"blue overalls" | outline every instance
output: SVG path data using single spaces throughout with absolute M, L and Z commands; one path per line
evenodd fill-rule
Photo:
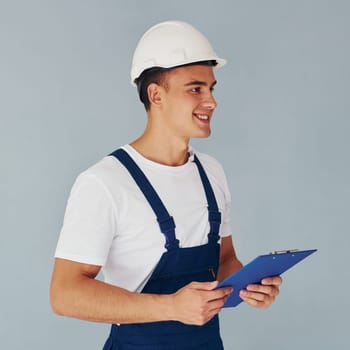
M 165 236 L 165 246 L 167 250 L 161 257 L 149 280 L 143 289 L 141 293 L 166 294 L 171 294 L 193 281 L 202 282 L 212 281 L 216 279 L 219 261 L 220 246 L 218 242 L 221 219 L 214 193 L 207 176 L 198 158 L 194 155 L 194 161 L 197 166 L 207 199 L 208 205 L 208 216 L 210 227 L 207 244 L 188 248 L 180 248 L 175 235 L 175 223 L 152 186 L 139 167 L 124 150 L 119 149 L 112 153 L 127 169 L 143 193 L 155 213 L 161 231 Z M 223 350 L 223 345 L 220 337 L 218 315 L 202 326 L 186 325 L 180 322 L 174 321 L 153 322 L 132 324 L 112 325 L 110 334 L 102 350 L 191 350 L 198 349 Z

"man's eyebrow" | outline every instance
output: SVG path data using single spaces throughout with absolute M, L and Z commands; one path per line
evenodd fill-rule
M 184 85 L 185 86 L 192 86 L 194 85 L 205 86 L 209 85 L 206 82 L 197 80 L 193 80 L 189 82 Z M 216 79 L 211 85 L 211 87 L 212 87 L 217 84 L 217 83 Z

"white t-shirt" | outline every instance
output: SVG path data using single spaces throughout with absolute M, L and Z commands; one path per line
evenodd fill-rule
M 71 191 L 68 201 L 63 224 L 56 250 L 55 257 L 101 266 L 106 282 L 133 291 L 140 292 L 152 273 L 165 249 L 165 237 L 161 232 L 154 212 L 126 168 L 114 156 L 107 156 L 79 175 Z M 153 186 L 176 224 L 176 236 L 180 243 L 180 247 L 191 247 L 207 243 L 207 236 L 209 229 L 207 202 L 196 164 L 193 161 L 193 149 L 189 149 L 190 156 L 186 164 L 174 167 L 158 164 L 145 158 L 129 145 L 123 147 L 139 166 Z M 196 152 L 206 172 L 214 191 L 222 219 L 220 230 L 220 237 L 231 235 L 230 220 L 230 195 L 223 169 L 215 159 L 207 155 Z

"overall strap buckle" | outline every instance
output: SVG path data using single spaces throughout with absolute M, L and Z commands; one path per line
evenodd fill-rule
M 166 239 L 165 247 L 167 250 L 171 250 L 179 247 L 179 241 L 180 240 L 176 239 L 175 228 L 176 226 L 174 220 L 172 216 L 168 216 L 167 218 L 163 219 L 157 219 L 161 232 L 163 233 Z
M 215 210 L 210 210 L 208 207 L 208 218 L 210 226 L 210 231 L 208 235 L 208 239 L 215 242 L 215 243 L 218 242 L 219 238 L 219 232 L 221 221 L 221 214 L 219 211 Z

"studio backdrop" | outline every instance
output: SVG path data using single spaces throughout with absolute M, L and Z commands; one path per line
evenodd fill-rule
M 343 0 L 186 1 L 48 0 L 0 0 L 0 150 L 1 154 L 0 209 L 1 216 L 0 259 L 2 270 L 0 294 L 0 349 L 53 349 L 101 349 L 110 326 L 60 317 L 53 314 L 49 302 L 49 289 L 54 253 L 70 189 L 78 174 L 118 147 L 136 139 L 145 128 L 146 116 L 129 77 L 132 54 L 140 35 L 154 23 L 171 19 L 188 21 L 208 37 L 218 54 L 228 60 L 228 64 L 215 72 L 218 83 L 214 93 L 219 104 L 212 121 L 212 135 L 209 139 L 193 141 L 192 147 L 217 158 L 224 165 L 232 197 L 232 223 L 235 247 L 239 258 L 246 263 L 257 255 L 273 250 L 318 248 L 318 252 L 285 274 L 280 296 L 269 310 L 257 310 L 244 305 L 221 312 L 222 335 L 226 349 L 349 349 L 349 248 L 349 162 L 350 70 L 349 25 L 350 2 Z

